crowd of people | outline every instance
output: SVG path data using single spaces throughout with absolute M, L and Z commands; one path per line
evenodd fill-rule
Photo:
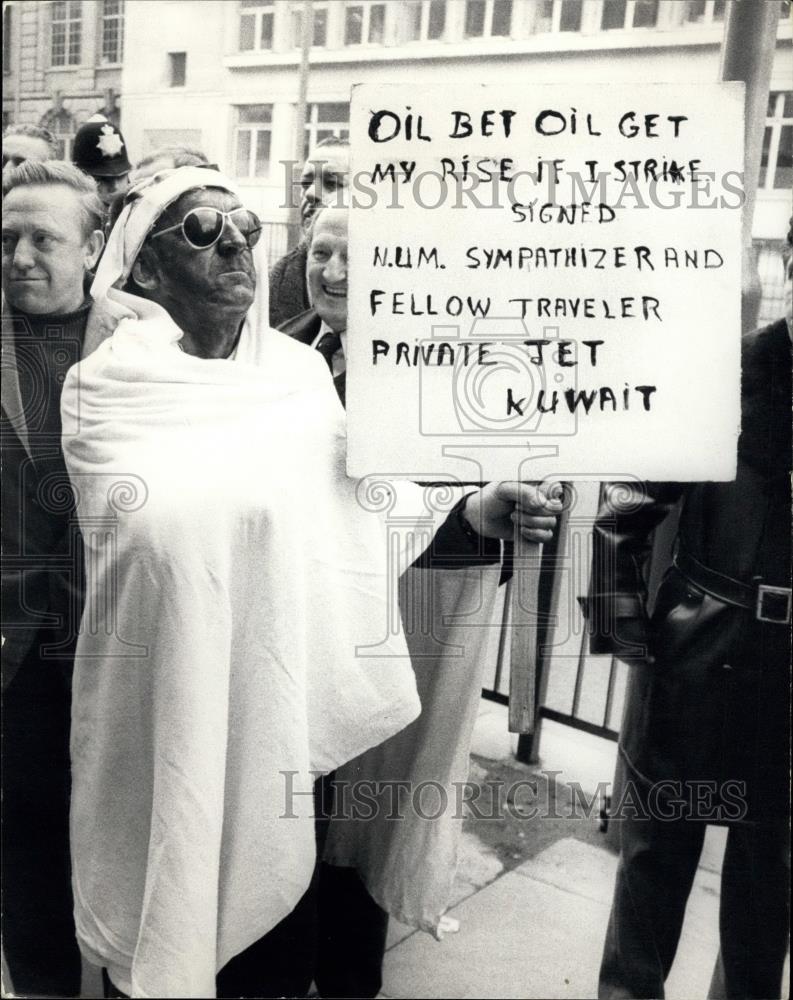
M 400 624 L 382 636 L 399 574 L 481 571 L 498 587 L 503 548 L 517 530 L 533 542 L 550 540 L 563 502 L 558 484 L 498 483 L 458 490 L 453 506 L 436 511 L 419 483 L 373 484 L 389 498 L 379 509 L 363 500 L 370 485 L 345 473 L 345 412 L 349 147 L 333 138 L 312 150 L 300 179 L 302 237 L 269 272 L 257 249 L 263 226 L 234 183 L 198 149 L 164 146 L 132 165 L 121 130 L 97 115 L 80 127 L 69 163 L 56 159 L 54 138 L 38 125 L 11 125 L 3 136 L 3 896 L 4 952 L 17 995 L 79 996 L 82 956 L 102 968 L 105 996 L 302 997 L 375 997 L 380 990 L 389 911 L 405 918 L 407 898 L 437 933 L 453 859 L 431 846 L 384 889 L 385 833 L 373 822 L 365 845 L 333 827 L 335 776 L 411 778 L 419 758 L 449 778 L 453 759 L 466 759 L 472 714 L 456 703 L 437 706 Z M 744 781 L 747 809 L 730 826 L 722 883 L 721 943 L 712 996 L 779 997 L 789 918 L 790 317 L 785 319 L 744 339 L 743 421 L 735 483 L 620 485 L 609 491 L 597 521 L 590 614 L 593 648 L 631 661 L 631 682 L 620 747 L 626 769 L 647 796 L 662 783 L 667 804 L 687 780 Z M 598 989 L 602 997 L 660 997 L 674 956 L 706 825 L 694 811 L 660 819 L 656 812 L 623 823 L 621 859 Z M 643 574 L 654 528 L 682 503 L 679 547 L 650 617 Z M 383 509 L 400 511 L 399 555 L 388 535 Z M 444 716 L 441 736 L 420 723 L 433 710 Z M 285 809 L 285 774 L 300 791 Z M 424 878 L 422 864 L 444 870 L 440 879 Z M 401 849 L 418 853 L 407 825 Z M 460 682 L 479 696 L 474 673 Z

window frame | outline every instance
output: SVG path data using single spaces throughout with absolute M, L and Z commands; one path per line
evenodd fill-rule
M 168 61 L 168 89 L 180 89 L 187 86 L 187 50 L 180 50 L 178 51 L 167 51 Z M 176 61 L 176 57 L 183 56 L 183 79 L 181 83 L 174 82 Z
M 57 159 L 71 161 L 71 152 L 73 143 L 77 132 L 73 130 L 68 132 L 52 132 L 58 154 Z M 63 152 L 59 151 L 61 143 L 63 147 Z
M 538 19 L 535 21 L 531 31 L 532 34 L 575 34 L 581 32 L 584 21 L 584 17 L 585 5 L 582 0 L 580 11 L 579 26 L 575 29 L 561 29 L 561 18 L 565 0 L 552 0 L 552 8 L 550 24 L 548 28 L 537 28 Z
M 625 0 L 625 13 L 623 24 L 619 27 L 607 28 L 603 27 L 603 16 L 605 9 L 607 0 L 602 0 L 598 22 L 598 29 L 600 32 L 621 31 L 650 31 L 658 29 L 659 16 L 661 13 L 661 4 L 660 0 L 656 0 L 656 18 L 654 24 L 637 26 L 635 23 L 635 17 L 638 4 L 636 0 Z
M 448 12 L 448 7 L 447 0 L 407 0 L 407 4 L 412 4 L 420 10 L 418 36 L 414 38 L 406 38 L 407 43 L 421 42 L 424 43 L 437 43 L 443 41 L 447 30 Z M 442 4 L 443 14 L 443 27 L 440 35 L 436 38 L 429 37 L 430 17 L 433 2 L 438 2 Z
M 719 19 L 714 17 L 715 11 L 715 7 L 717 0 L 705 0 L 705 7 L 701 21 L 693 21 L 688 18 L 688 8 L 686 8 L 685 15 L 682 20 L 682 25 L 687 28 L 709 26 L 715 24 L 722 25 L 726 17 L 726 2 Z
M 503 35 L 495 35 L 492 33 L 493 21 L 493 16 L 496 0 L 485 0 L 484 29 L 482 35 L 469 35 L 466 30 L 467 15 L 468 9 L 468 0 L 465 0 L 465 5 L 463 19 L 463 37 L 465 41 L 480 39 L 493 39 L 502 40 L 511 38 L 514 25 L 515 5 L 513 0 L 509 0 L 510 4 L 510 29 L 508 33 Z
M 238 29 L 238 52 L 271 52 L 274 47 L 275 23 L 275 0 L 265 4 L 253 6 L 245 0 L 241 0 L 238 12 L 239 20 Z M 254 30 L 253 35 L 254 43 L 251 48 L 242 48 L 241 41 L 241 22 L 243 16 L 252 16 L 254 20 Z M 271 19 L 270 46 L 261 45 L 262 23 L 266 15 Z
M 13 3 L 8 3 L 2 8 L 3 26 L 3 59 L 2 64 L 3 72 L 3 76 L 10 75 L 12 71 L 13 51 L 13 33 L 15 20 Z
M 313 25 L 314 35 L 312 39 L 311 49 L 328 48 L 328 42 L 329 0 L 321 0 L 313 5 L 314 16 Z M 292 49 L 300 49 L 302 45 L 302 19 L 303 7 L 302 0 L 291 0 L 289 12 Z M 317 13 L 324 13 L 324 38 L 319 44 L 316 40 L 317 20 Z
M 385 44 L 385 29 L 388 4 L 383 0 L 345 0 L 344 9 L 343 29 L 344 33 L 343 44 L 345 48 L 350 47 L 379 46 Z M 361 42 L 347 42 L 347 12 L 356 7 L 362 8 Z M 370 41 L 369 36 L 371 25 L 371 12 L 373 7 L 381 7 L 383 12 L 383 37 L 381 41 Z
M 83 18 L 82 3 L 78 0 L 57 0 L 50 5 L 49 32 L 49 68 L 66 69 L 82 66 Z M 54 56 L 55 30 L 56 25 L 64 25 L 63 46 L 63 61 L 56 61 Z M 65 11 L 65 16 L 61 18 L 56 16 L 58 4 L 62 4 Z M 76 36 L 76 59 L 71 59 L 71 54 L 75 34 Z M 75 8 L 78 10 L 76 16 L 72 13 Z
M 772 94 L 776 94 L 774 114 L 766 114 L 764 131 L 770 129 L 770 138 L 765 178 L 762 185 L 758 182 L 757 192 L 766 195 L 783 194 L 789 198 L 790 188 L 785 186 L 775 187 L 774 180 L 776 172 L 781 136 L 784 127 L 793 127 L 793 113 L 787 118 L 784 114 L 785 95 L 790 95 L 792 110 L 793 111 L 793 90 L 769 90 L 769 100 Z
M 118 4 L 118 11 L 113 14 L 107 14 L 106 7 L 108 0 L 102 0 L 100 19 L 100 36 L 99 40 L 100 56 L 99 62 L 103 67 L 121 65 L 123 61 L 125 9 L 125 0 L 115 0 Z M 117 50 L 115 59 L 108 59 L 105 55 L 107 32 L 112 23 L 117 27 L 116 44 Z
M 272 161 L 273 117 L 274 107 L 272 103 L 252 102 L 250 103 L 234 105 L 235 123 L 233 134 L 233 153 L 234 175 L 238 180 L 258 182 L 269 181 L 272 175 L 273 159 Z M 238 173 L 238 149 L 239 137 L 244 131 L 250 134 L 250 145 L 248 155 L 248 171 L 245 175 Z M 265 174 L 256 173 L 257 153 L 260 133 L 266 133 L 269 137 L 267 161 L 267 169 Z M 269 121 L 253 122 L 241 122 L 241 113 L 243 109 L 259 106 L 269 108 Z
M 349 140 L 350 127 L 349 116 L 349 102 L 333 100 L 309 102 L 306 108 L 306 119 L 304 127 L 304 160 L 308 157 L 311 150 L 318 142 L 317 135 L 318 131 L 328 131 L 337 138 L 343 138 Z M 347 105 L 347 117 L 346 122 L 339 121 L 325 122 L 319 122 L 319 107 L 330 104 Z

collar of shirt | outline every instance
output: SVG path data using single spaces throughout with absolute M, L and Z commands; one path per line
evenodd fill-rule
M 340 333 L 341 347 L 334 354 L 332 358 L 332 373 L 334 377 L 338 376 L 346 371 L 346 344 L 347 336 L 346 329 Z M 333 331 L 326 322 L 322 320 L 319 332 L 311 344 L 312 348 L 315 348 L 323 336 L 327 333 L 332 333 Z

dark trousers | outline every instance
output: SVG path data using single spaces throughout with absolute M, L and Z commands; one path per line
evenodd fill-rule
M 81 963 L 74 927 L 68 830 L 70 787 L 69 747 L 70 699 L 68 669 L 51 660 L 40 660 L 36 643 L 10 682 L 3 699 L 2 770 L 2 913 L 4 950 L 16 994 L 76 996 L 80 993 Z
M 355 870 L 318 863 L 309 888 L 295 908 L 277 926 L 224 966 L 217 976 L 217 997 L 222 998 L 241 998 L 306 997 L 314 980 L 321 996 L 331 998 L 374 998 L 380 990 L 389 916 L 370 896 Z M 331 775 L 317 782 L 315 797 L 317 852 L 321 858 L 327 828 L 327 817 L 332 809 Z M 105 974 L 105 997 L 124 997 L 113 985 Z
M 354 870 L 318 864 L 310 887 L 296 908 L 271 931 L 227 964 L 217 976 L 217 995 L 221 998 L 258 997 L 306 997 L 313 979 L 321 996 L 331 998 L 373 998 L 380 990 L 388 921 L 388 916 L 372 899 Z
M 664 984 L 674 960 L 689 895 L 701 853 L 706 827 L 701 821 L 669 821 L 628 818 L 620 820 L 621 854 L 601 968 L 598 995 L 603 1000 L 622 998 L 664 998 Z M 722 870 L 720 913 L 720 951 L 710 989 L 710 997 L 745 999 L 779 997 L 789 932 L 789 835 L 785 820 L 776 826 L 734 825 L 729 830 Z

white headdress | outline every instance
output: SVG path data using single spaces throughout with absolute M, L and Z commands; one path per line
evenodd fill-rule
M 193 189 L 211 187 L 223 189 L 239 197 L 239 190 L 234 183 L 216 170 L 200 167 L 183 167 L 172 170 L 164 171 L 141 180 L 126 195 L 127 203 L 121 212 L 110 234 L 91 288 L 91 296 L 97 300 L 105 297 L 110 288 L 124 283 L 150 230 L 163 211 L 183 194 Z
M 126 281 L 143 244 L 153 225 L 165 209 L 187 191 L 203 188 L 219 188 L 243 199 L 235 183 L 217 171 L 202 167 L 188 166 L 165 171 L 143 179 L 130 190 L 132 197 L 122 210 L 111 232 L 91 288 L 93 300 L 103 301 L 104 309 L 114 317 L 113 327 L 109 330 L 102 324 L 94 324 L 90 318 L 84 341 L 84 356 L 90 353 L 105 339 L 125 316 L 143 318 L 159 311 L 167 319 L 167 314 L 157 305 L 119 290 Z M 262 240 L 253 249 L 253 260 L 257 275 L 255 298 L 245 318 L 235 357 L 254 364 L 260 363 L 269 329 L 268 270 L 267 247 Z

